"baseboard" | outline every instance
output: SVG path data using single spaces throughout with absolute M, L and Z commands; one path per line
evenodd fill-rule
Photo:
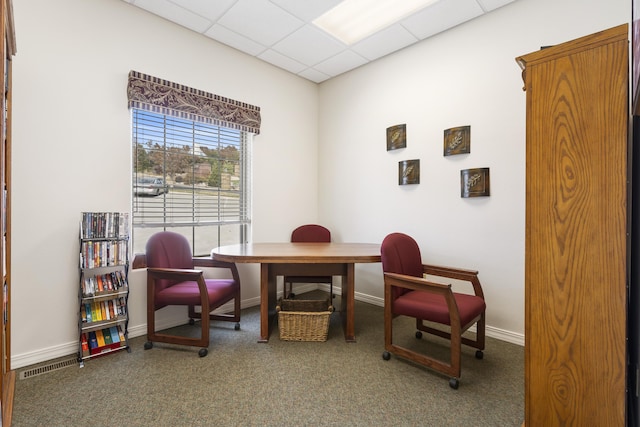
M 78 343 L 74 341 L 74 342 L 49 347 L 36 350 L 31 352 L 13 356 L 11 359 L 11 366 L 13 370 L 59 358 L 77 354 L 78 350 Z
M 486 335 L 493 338 L 503 341 L 522 346 L 524 347 L 525 341 L 524 334 L 521 334 L 489 326 L 486 326 Z
M 68 343 L 41 349 L 12 357 L 11 362 L 12 369 L 18 369 L 35 364 L 44 362 L 58 358 L 67 356 L 77 354 L 78 350 L 78 344 L 76 341 Z M 486 331 L 486 336 L 522 346 L 524 346 L 524 335 L 501 329 L 487 326 Z M 187 319 L 181 315 L 173 315 L 175 316 L 165 317 L 158 321 L 157 328 L 159 330 L 177 326 L 185 324 Z M 371 296 L 371 295 L 356 292 L 354 296 L 356 300 L 378 306 L 383 307 L 384 303 L 383 298 Z M 329 292 L 329 286 L 325 284 L 298 284 L 296 287 L 296 293 L 301 294 L 318 289 Z M 130 338 L 146 335 L 147 323 L 128 328 L 128 333 Z M 240 301 L 242 309 L 256 306 L 260 304 L 260 297 L 256 297 Z M 233 309 L 232 302 L 223 306 L 217 311 L 224 312 L 228 312 Z M 334 286 L 334 293 L 339 296 L 342 289 Z M 281 296 L 281 292 L 277 295 Z

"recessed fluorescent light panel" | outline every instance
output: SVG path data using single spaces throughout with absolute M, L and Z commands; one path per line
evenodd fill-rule
M 312 23 L 348 45 L 353 44 L 378 31 L 391 25 L 421 9 L 436 2 L 438 0 L 345 0 L 324 14 L 314 20 Z

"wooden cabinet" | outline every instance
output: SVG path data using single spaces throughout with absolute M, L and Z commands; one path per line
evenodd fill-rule
M 523 69 L 526 94 L 526 221 L 525 270 L 525 422 L 526 426 L 585 425 L 625 426 L 626 335 L 627 218 L 628 214 L 627 186 L 628 172 L 628 29 L 627 24 L 515 58 Z
M 2 417 L 2 425 L 7 426 L 11 425 L 13 398 L 15 383 L 15 373 L 11 368 L 11 304 L 11 187 L 11 60 L 16 51 L 15 38 L 11 0 L 0 0 L 0 32 L 3 36 L 2 49 L 3 62 L 0 85 L 4 90 L 4 95 L 1 99 L 0 110 L 2 117 L 0 121 L 0 191 L 0 224 L 2 228 L 2 237 L 0 241 L 0 274 L 2 278 L 2 289 L 3 301 L 0 316 L 1 321 L 0 334 L 0 402 Z

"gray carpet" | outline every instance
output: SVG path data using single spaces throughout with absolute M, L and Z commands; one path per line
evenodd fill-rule
M 214 322 L 211 328 L 211 342 L 208 357 L 198 358 L 197 348 L 157 344 L 150 350 L 143 350 L 144 336 L 131 339 L 131 354 L 124 351 L 87 361 L 81 370 L 77 365 L 16 381 L 12 426 L 277 426 L 521 426 L 524 415 L 524 351 L 520 346 L 488 338 L 484 360 L 474 358 L 475 349 L 463 348 L 462 372 L 459 390 L 450 389 L 447 377 L 393 356 L 389 361 L 383 361 L 383 308 L 356 301 L 355 319 L 357 343 L 345 343 L 338 313 L 332 314 L 328 340 L 324 342 L 295 342 L 279 340 L 276 324 L 269 343 L 257 343 L 259 328 L 259 310 L 257 306 L 242 311 L 241 331 L 235 331 L 232 323 Z M 407 342 L 427 347 L 431 354 L 446 352 L 446 342 L 438 338 L 414 339 L 414 322 L 400 317 L 394 330 L 396 339 L 400 339 L 406 329 Z M 197 325 L 175 328 L 186 333 L 199 333 Z M 299 298 L 320 297 L 321 291 L 314 291 Z

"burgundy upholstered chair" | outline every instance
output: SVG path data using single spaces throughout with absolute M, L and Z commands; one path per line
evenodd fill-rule
M 313 224 L 301 225 L 292 231 L 291 238 L 291 242 L 307 242 L 326 243 L 331 242 L 331 234 L 329 229 L 320 225 Z M 284 298 L 293 298 L 296 296 L 293 292 L 293 283 L 326 283 L 330 285 L 330 294 L 333 299 L 332 276 L 285 276 L 284 281 Z M 289 286 L 289 291 L 287 291 L 287 283 Z
M 385 350 L 382 357 L 387 361 L 392 353 L 442 373 L 450 377 L 449 385 L 454 389 L 458 388 L 461 369 L 461 343 L 477 349 L 475 357 L 482 360 L 485 343 L 485 302 L 477 271 L 423 264 L 419 247 L 413 238 L 403 233 L 391 233 L 383 241 L 381 247 L 381 258 L 384 275 L 384 294 Z M 450 340 L 450 360 L 446 361 L 437 359 L 393 343 L 393 319 L 398 316 L 408 316 L 416 319 L 416 338 L 422 338 L 422 332 L 433 334 Z M 443 284 L 431 281 L 429 275 L 459 280 L 470 283 L 473 288 L 473 294 L 453 292 L 450 284 Z M 461 335 L 475 323 L 476 327 L 475 339 Z M 434 324 L 445 325 L 441 327 Z
M 182 235 L 174 232 L 164 231 L 152 235 L 147 242 L 145 258 L 147 270 L 147 321 L 148 329 L 145 349 L 153 348 L 153 342 L 158 342 L 201 347 L 199 354 L 201 358 L 208 354 L 210 320 L 218 320 L 235 322 L 235 331 L 240 329 L 240 281 L 237 269 L 235 264 L 216 261 L 210 258 L 193 258 L 188 240 Z M 201 333 L 199 338 L 195 338 L 159 333 L 155 331 L 155 314 L 157 310 L 170 305 L 188 305 L 189 323 L 194 324 L 194 319 L 201 319 Z M 197 267 L 225 268 L 229 270 L 231 278 L 225 279 L 205 279 L 203 271 L 193 269 Z M 233 313 L 228 314 L 209 314 L 213 311 L 234 299 Z M 195 310 L 196 305 L 200 307 L 200 311 Z

